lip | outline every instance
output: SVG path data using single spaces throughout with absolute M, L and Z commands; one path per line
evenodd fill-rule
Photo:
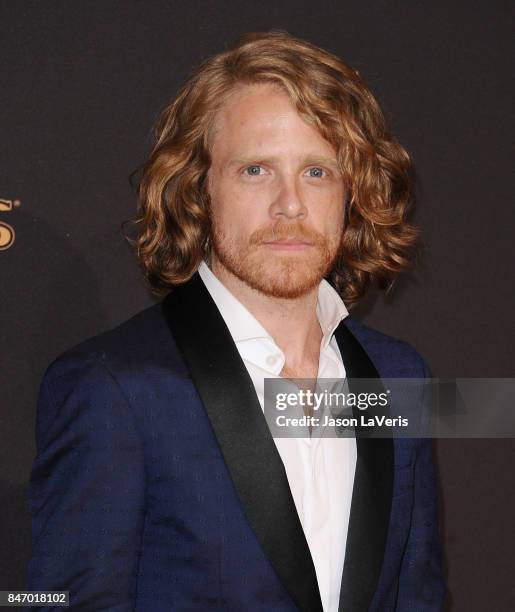
M 289 251 L 294 250 L 302 250 L 312 246 L 311 244 L 306 242 L 294 239 L 286 239 L 288 240 L 273 241 L 269 241 L 264 243 L 265 245 L 274 250 L 285 250 Z

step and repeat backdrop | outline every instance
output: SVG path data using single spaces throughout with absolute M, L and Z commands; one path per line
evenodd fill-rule
M 147 292 L 120 224 L 135 213 L 136 199 L 129 177 L 148 153 L 153 122 L 195 64 L 230 45 L 243 32 L 282 29 L 340 55 L 357 70 L 375 94 L 397 139 L 411 152 L 417 169 L 414 220 L 422 228 L 423 255 L 416 270 L 402 277 L 388 301 L 372 290 L 355 314 L 371 327 L 410 342 L 427 360 L 435 377 L 511 377 L 515 373 L 514 336 L 513 247 L 514 213 L 509 131 L 513 105 L 509 2 L 366 2 L 354 0 L 306 2 L 164 1 L 1 1 L 2 39 L 0 61 L 0 495 L 0 590 L 23 589 L 31 546 L 27 485 L 35 450 L 34 429 L 38 388 L 45 368 L 60 353 L 88 337 L 115 326 L 158 299 Z M 440 522 L 448 586 L 447 609 L 460 611 L 513 610 L 515 553 L 513 528 L 515 441 L 511 439 L 435 439 L 441 509 Z

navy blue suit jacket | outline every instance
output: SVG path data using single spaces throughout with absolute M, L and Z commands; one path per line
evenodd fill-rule
M 70 590 L 71 609 L 87 611 L 142 612 L 224 610 L 230 611 L 323 612 L 314 566 L 288 484 L 285 471 L 248 374 L 223 319 L 197 273 L 188 283 L 174 289 L 162 302 L 144 310 L 116 328 L 88 340 L 57 358 L 47 369 L 40 388 L 36 429 L 37 449 L 30 480 L 29 495 L 34 546 L 28 570 L 29 590 Z M 437 526 L 434 478 L 430 439 L 367 439 L 360 436 L 339 611 L 440 611 L 443 593 Z M 348 317 L 335 332 L 348 377 L 426 377 L 428 370 L 418 353 L 408 344 L 379 333 Z

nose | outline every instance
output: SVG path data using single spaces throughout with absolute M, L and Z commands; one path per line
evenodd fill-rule
M 271 217 L 275 219 L 281 218 L 294 219 L 304 219 L 307 215 L 307 209 L 303 202 L 303 197 L 294 175 L 284 174 L 279 179 L 279 185 L 278 190 L 272 203 L 269 210 Z

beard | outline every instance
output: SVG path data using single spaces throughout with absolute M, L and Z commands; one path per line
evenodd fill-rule
M 327 237 L 313 229 L 308 228 L 298 223 L 280 222 L 269 228 L 262 228 L 252 233 L 247 241 L 243 241 L 217 227 L 213 219 L 211 239 L 212 249 L 214 254 L 227 271 L 252 288 L 270 297 L 279 298 L 297 298 L 313 290 L 332 269 L 341 252 L 341 232 Z M 308 242 L 312 246 L 296 251 L 284 252 L 272 250 L 264 242 L 291 239 Z

